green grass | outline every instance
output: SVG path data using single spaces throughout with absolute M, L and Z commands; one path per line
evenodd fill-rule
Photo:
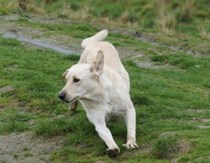
M 165 138 L 160 138 L 155 142 L 153 147 L 152 152 L 155 157 L 164 159 L 165 158 L 169 159 L 175 155 L 179 149 L 178 149 L 177 145 L 177 141 L 176 138 L 172 137 L 169 137 Z
M 33 119 L 33 116 L 28 113 L 20 112 L 15 109 L 8 109 L 0 112 L 0 123 L 1 121 L 0 128 L 0 133 L 7 134 L 5 133 L 20 132 L 26 131 L 30 129 L 30 125 L 27 122 L 32 119 Z
M 153 0 L 149 2 L 143 0 L 123 1 L 95 1 L 91 0 L 85 1 L 69 1 L 61 0 L 42 6 L 42 2 L 38 0 L 34 3 L 29 4 L 29 13 L 16 8 L 8 7 L 8 0 L 2 0 L 0 10 L 0 15 L 13 13 L 20 14 L 19 20 L 11 21 L 19 26 L 34 28 L 45 32 L 45 37 L 56 34 L 69 35 L 74 38 L 81 39 L 90 36 L 102 28 L 117 28 L 113 22 L 119 22 L 124 21 L 123 30 L 130 28 L 141 33 L 146 37 L 157 43 L 157 45 L 141 41 L 131 33 L 123 34 L 119 31 L 110 33 L 107 39 L 118 47 L 130 48 L 139 54 L 145 54 L 142 58 L 130 59 L 124 59 L 123 63 L 128 71 L 131 79 L 131 97 L 137 111 L 137 142 L 140 149 L 133 151 L 127 151 L 122 145 L 126 140 L 126 128 L 122 120 L 107 124 L 121 150 L 121 154 L 116 158 L 112 159 L 107 156 L 105 151 L 106 147 L 95 131 L 94 127 L 87 119 L 83 109 L 81 105 L 73 115 L 69 113 L 68 105 L 64 104 L 58 99 L 57 94 L 65 84 L 61 76 L 64 71 L 79 60 L 78 55 L 64 56 L 48 50 L 29 47 L 13 39 L 5 39 L 0 37 L 0 88 L 7 86 L 12 86 L 13 90 L 0 95 L 0 135 L 11 134 L 9 133 L 32 131 L 35 135 L 49 139 L 56 136 L 60 136 L 64 142 L 62 146 L 51 154 L 51 162 L 94 162 L 98 161 L 111 162 L 169 162 L 174 159 L 180 162 L 209 162 L 210 131 L 208 127 L 210 126 L 210 77 L 209 73 L 210 65 L 210 50 L 208 37 L 202 36 L 199 29 L 200 25 L 204 25 L 204 29 L 209 34 L 209 13 L 207 0 L 179 1 L 171 1 L 162 5 Z M 30 12 L 35 11 L 35 7 L 43 9 L 47 13 L 53 14 L 63 19 L 64 23 L 31 22 Z M 157 20 L 162 20 L 160 11 L 164 11 L 166 15 L 176 17 L 175 27 L 171 33 L 166 33 L 157 27 Z M 142 59 L 147 58 L 156 66 L 161 68 L 141 68 L 134 64 Z M 81 12 L 85 10 L 88 16 L 80 20 L 72 14 Z M 71 4 L 70 11 L 73 16 L 63 12 L 64 2 Z M 190 55 L 185 53 L 189 50 L 198 51 L 200 55 Z M 179 46 L 182 50 L 172 50 L 166 46 Z M 100 22 L 102 17 L 107 18 L 111 21 L 107 23 Z M 70 18 L 74 21 L 70 25 L 64 22 Z M 154 10 L 157 6 L 162 7 L 161 10 Z M 87 12 L 82 3 L 87 5 Z M 128 11 L 127 16 L 124 10 Z M 30 157 L 29 153 L 25 156 Z M 127 23 L 131 22 L 131 26 Z
M 172 34 L 163 33 L 159 31 L 155 30 L 156 31 L 151 32 L 151 28 L 142 29 L 134 28 L 132 32 L 128 32 L 124 34 L 117 30 L 113 33 L 109 33 L 108 39 L 116 46 L 128 47 L 136 50 L 137 51 L 142 51 L 147 54 L 155 53 L 156 54 L 167 53 L 166 49 L 172 47 L 177 47 L 178 51 L 181 53 L 191 52 L 192 55 L 197 54 L 203 56 L 208 55 L 210 51 L 209 43 L 209 39 L 201 38 L 198 30 L 194 33 L 181 33 L 177 32 Z M 88 37 L 92 35 L 101 29 L 106 28 L 114 28 L 110 25 L 103 26 L 105 25 L 99 23 L 96 25 L 87 21 L 80 22 L 75 21 L 71 23 L 66 24 L 65 19 L 63 23 L 54 23 L 42 22 L 36 23 L 38 22 L 31 21 L 30 15 L 26 13 L 26 16 L 19 16 L 19 20 L 13 21 L 15 23 L 23 27 L 35 28 L 39 30 L 45 31 L 43 37 L 48 37 L 55 34 L 59 34 L 71 36 L 75 38 L 82 39 Z M 140 41 L 139 40 L 138 36 L 135 36 L 135 31 L 137 31 L 149 40 L 158 44 L 157 47 L 159 48 L 154 50 L 154 45 L 150 45 L 152 44 Z M 206 35 L 210 35 L 207 26 L 206 28 Z M 126 27 L 125 30 L 126 32 Z
M 121 148 L 121 154 L 114 161 L 118 161 L 137 162 L 141 161 L 150 162 L 167 162 L 171 159 L 177 158 L 182 162 L 195 160 L 199 158 L 206 160 L 209 153 L 208 146 L 209 132 L 209 128 L 199 128 L 199 126 L 206 126 L 210 125 L 208 121 L 204 123 L 203 119 L 209 119 L 210 115 L 210 99 L 209 95 L 210 91 L 208 71 L 210 67 L 210 56 L 199 57 L 186 55 L 174 52 L 171 54 L 163 49 L 155 49 L 164 55 L 151 54 L 149 56 L 154 63 L 160 65 L 170 65 L 172 66 L 158 69 L 150 68 L 140 68 L 131 61 L 124 61 L 124 64 L 130 75 L 131 81 L 131 96 L 137 112 L 137 139 L 140 149 L 133 151 L 126 151 L 121 144 L 125 143 L 126 133 L 124 122 L 120 120 L 113 123 L 108 123 L 109 128 L 111 128 L 114 138 Z M 74 115 L 69 114 L 68 106 L 57 99 L 57 94 L 64 84 L 61 75 L 68 67 L 77 62 L 79 56 L 62 56 L 51 51 L 32 48 L 28 48 L 16 40 L 0 38 L 0 76 L 1 74 L 0 83 L 1 87 L 11 85 L 15 90 L 2 94 L 0 98 L 1 104 L 0 119 L 1 123 L 0 128 L 0 134 L 6 134 L 17 132 L 31 131 L 38 136 L 46 137 L 63 136 L 65 142 L 62 147 L 51 154 L 51 162 L 85 161 L 92 162 L 99 160 L 109 162 L 113 161 L 105 153 L 105 145 L 98 136 L 93 127 L 88 121 L 81 106 Z M 184 153 L 180 153 L 180 149 L 177 143 L 185 139 L 190 145 L 190 149 Z M 174 132 L 176 137 L 169 135 L 162 137 L 160 135 L 168 132 Z
M 84 1 L 84 0 L 79 1 L 73 0 L 66 0 L 52 1 L 49 3 L 45 3 L 40 0 L 32 1 L 26 3 L 29 12 L 31 12 L 43 14 L 43 13 L 50 14 L 65 18 L 78 19 L 86 19 L 90 20 L 95 19 L 108 18 L 114 21 L 121 21 L 125 24 L 133 23 L 137 23 L 140 27 L 145 29 L 150 28 L 156 29 L 157 25 L 157 20 L 162 20 L 171 15 L 176 18 L 175 27 L 176 31 L 190 34 L 195 33 L 198 31 L 197 27 L 200 22 L 207 21 L 209 26 L 210 11 L 208 10 L 209 2 L 208 0 L 192 0 L 190 1 L 186 0 L 162 1 L 150 0 L 152 1 L 140 0 L 142 1 L 136 0 L 129 1 L 121 0 L 117 1 L 109 0 L 100 0 L 102 1 L 88 0 Z M 7 14 L 11 12 L 18 13 L 22 12 L 16 3 L 9 0 L 1 0 L 0 3 L 2 7 L 0 9 L 0 14 Z M 11 4 L 14 4 L 12 9 Z

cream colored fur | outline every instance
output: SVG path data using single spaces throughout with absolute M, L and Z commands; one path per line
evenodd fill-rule
M 102 41 L 108 34 L 108 30 L 102 30 L 93 36 L 89 38 L 84 39 L 81 45 L 84 49 L 82 54 L 78 63 L 67 70 L 64 74 L 64 76 L 67 80 L 66 84 L 59 94 L 59 97 L 66 102 L 73 103 L 79 100 L 82 104 L 86 112 L 88 120 L 94 125 L 96 130 L 101 138 L 106 144 L 108 148 L 108 151 L 120 151 L 119 148 L 115 142 L 112 135 L 110 131 L 106 125 L 106 121 L 110 116 L 115 115 L 123 116 L 125 120 L 127 128 L 127 141 L 124 146 L 128 149 L 133 149 L 138 147 L 136 143 L 136 113 L 132 102 L 129 93 L 130 89 L 130 85 L 129 78 L 128 74 L 121 62 L 118 53 L 112 44 L 108 42 Z

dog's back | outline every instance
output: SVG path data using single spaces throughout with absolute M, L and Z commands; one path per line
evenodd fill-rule
M 122 78 L 123 81 L 127 83 L 128 89 L 130 86 L 129 77 L 127 72 L 121 62 L 118 53 L 112 44 L 108 42 L 103 41 L 101 41 L 105 39 L 108 34 L 108 30 L 102 30 L 94 35 L 94 36 L 87 38 L 83 40 L 81 45 L 84 49 L 83 53 L 81 55 L 79 63 L 87 63 L 91 64 L 94 62 L 97 55 L 100 50 L 103 52 L 104 56 L 104 64 L 110 66 L 113 70 L 117 71 Z

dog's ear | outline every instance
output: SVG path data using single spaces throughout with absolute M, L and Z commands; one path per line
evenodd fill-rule
M 104 56 L 102 50 L 98 51 L 98 53 L 96 59 L 91 66 L 90 70 L 93 75 L 100 76 L 103 72 L 104 60 Z
M 62 75 L 62 78 L 65 79 L 66 79 L 66 76 L 68 72 L 68 68 Z

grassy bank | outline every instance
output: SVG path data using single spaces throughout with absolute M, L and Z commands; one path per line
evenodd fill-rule
M 127 151 L 121 146 L 125 141 L 126 129 L 122 120 L 108 124 L 112 131 L 115 138 L 121 149 L 122 154 L 115 161 L 126 161 L 130 162 L 147 161 L 167 162 L 167 160 L 178 159 L 182 162 L 199 159 L 206 160 L 209 154 L 208 146 L 210 115 L 209 109 L 210 105 L 209 94 L 210 89 L 208 71 L 210 67 L 210 60 L 209 56 L 202 57 L 188 56 L 173 52 L 173 54 L 164 54 L 166 49 L 161 49 L 163 56 L 150 55 L 151 60 L 157 65 L 166 65 L 160 69 L 148 68 L 140 68 L 130 60 L 123 62 L 131 77 L 131 95 L 137 111 L 137 141 L 140 147 L 137 151 Z M 63 56 L 50 51 L 25 46 L 16 40 L 0 38 L 0 44 L 1 48 L 0 63 L 1 69 L 0 73 L 1 77 L 0 82 L 1 87 L 12 86 L 12 90 L 2 94 L 0 98 L 1 103 L 0 122 L 0 134 L 6 134 L 17 132 L 32 131 L 35 135 L 45 137 L 62 136 L 65 141 L 63 147 L 56 151 L 51 156 L 51 160 L 56 162 L 75 161 L 75 162 L 89 160 L 86 162 L 99 160 L 108 161 L 113 161 L 104 154 L 105 146 L 96 133 L 93 126 L 89 123 L 82 108 L 70 117 L 68 107 L 57 98 L 57 94 L 64 84 L 60 76 L 66 68 L 77 62 L 78 56 Z
M 126 139 L 125 123 L 121 120 L 108 124 L 118 145 L 121 149 L 121 153 L 117 158 L 111 159 L 105 153 L 105 145 L 95 131 L 94 127 L 89 123 L 81 106 L 74 114 L 70 113 L 67 105 L 61 102 L 56 95 L 66 82 L 60 77 L 64 71 L 79 60 L 79 55 L 65 56 L 52 51 L 27 45 L 13 39 L 6 39 L 0 36 L 0 135 L 7 135 L 22 132 L 32 132 L 34 136 L 49 139 L 59 136 L 64 141 L 63 145 L 50 154 L 50 162 L 156 162 L 168 162 L 172 161 L 185 162 L 209 162 L 210 113 L 210 78 L 209 71 L 210 67 L 209 26 L 209 0 L 177 1 L 127 1 L 96 1 L 91 0 L 85 1 L 56 1 L 51 0 L 41 1 L 25 1 L 26 9 L 20 7 L 16 1 L 0 0 L 0 14 L 4 16 L 16 14 L 18 19 L 12 20 L 1 19 L 4 24 L 16 24 L 10 30 L 19 32 L 20 28 L 36 30 L 35 39 L 37 33 L 45 33 L 38 35 L 41 39 L 56 35 L 71 36 L 71 40 L 76 42 L 93 34 L 103 28 L 109 28 L 111 32 L 107 39 L 125 53 L 134 53 L 138 56 L 133 58 L 129 57 L 123 59 L 123 63 L 128 71 L 131 79 L 131 97 L 137 112 L 137 142 L 139 146 L 139 150 L 127 151 L 122 145 Z M 42 15 L 36 20 L 34 14 Z M 53 17 L 53 21 L 49 21 Z

